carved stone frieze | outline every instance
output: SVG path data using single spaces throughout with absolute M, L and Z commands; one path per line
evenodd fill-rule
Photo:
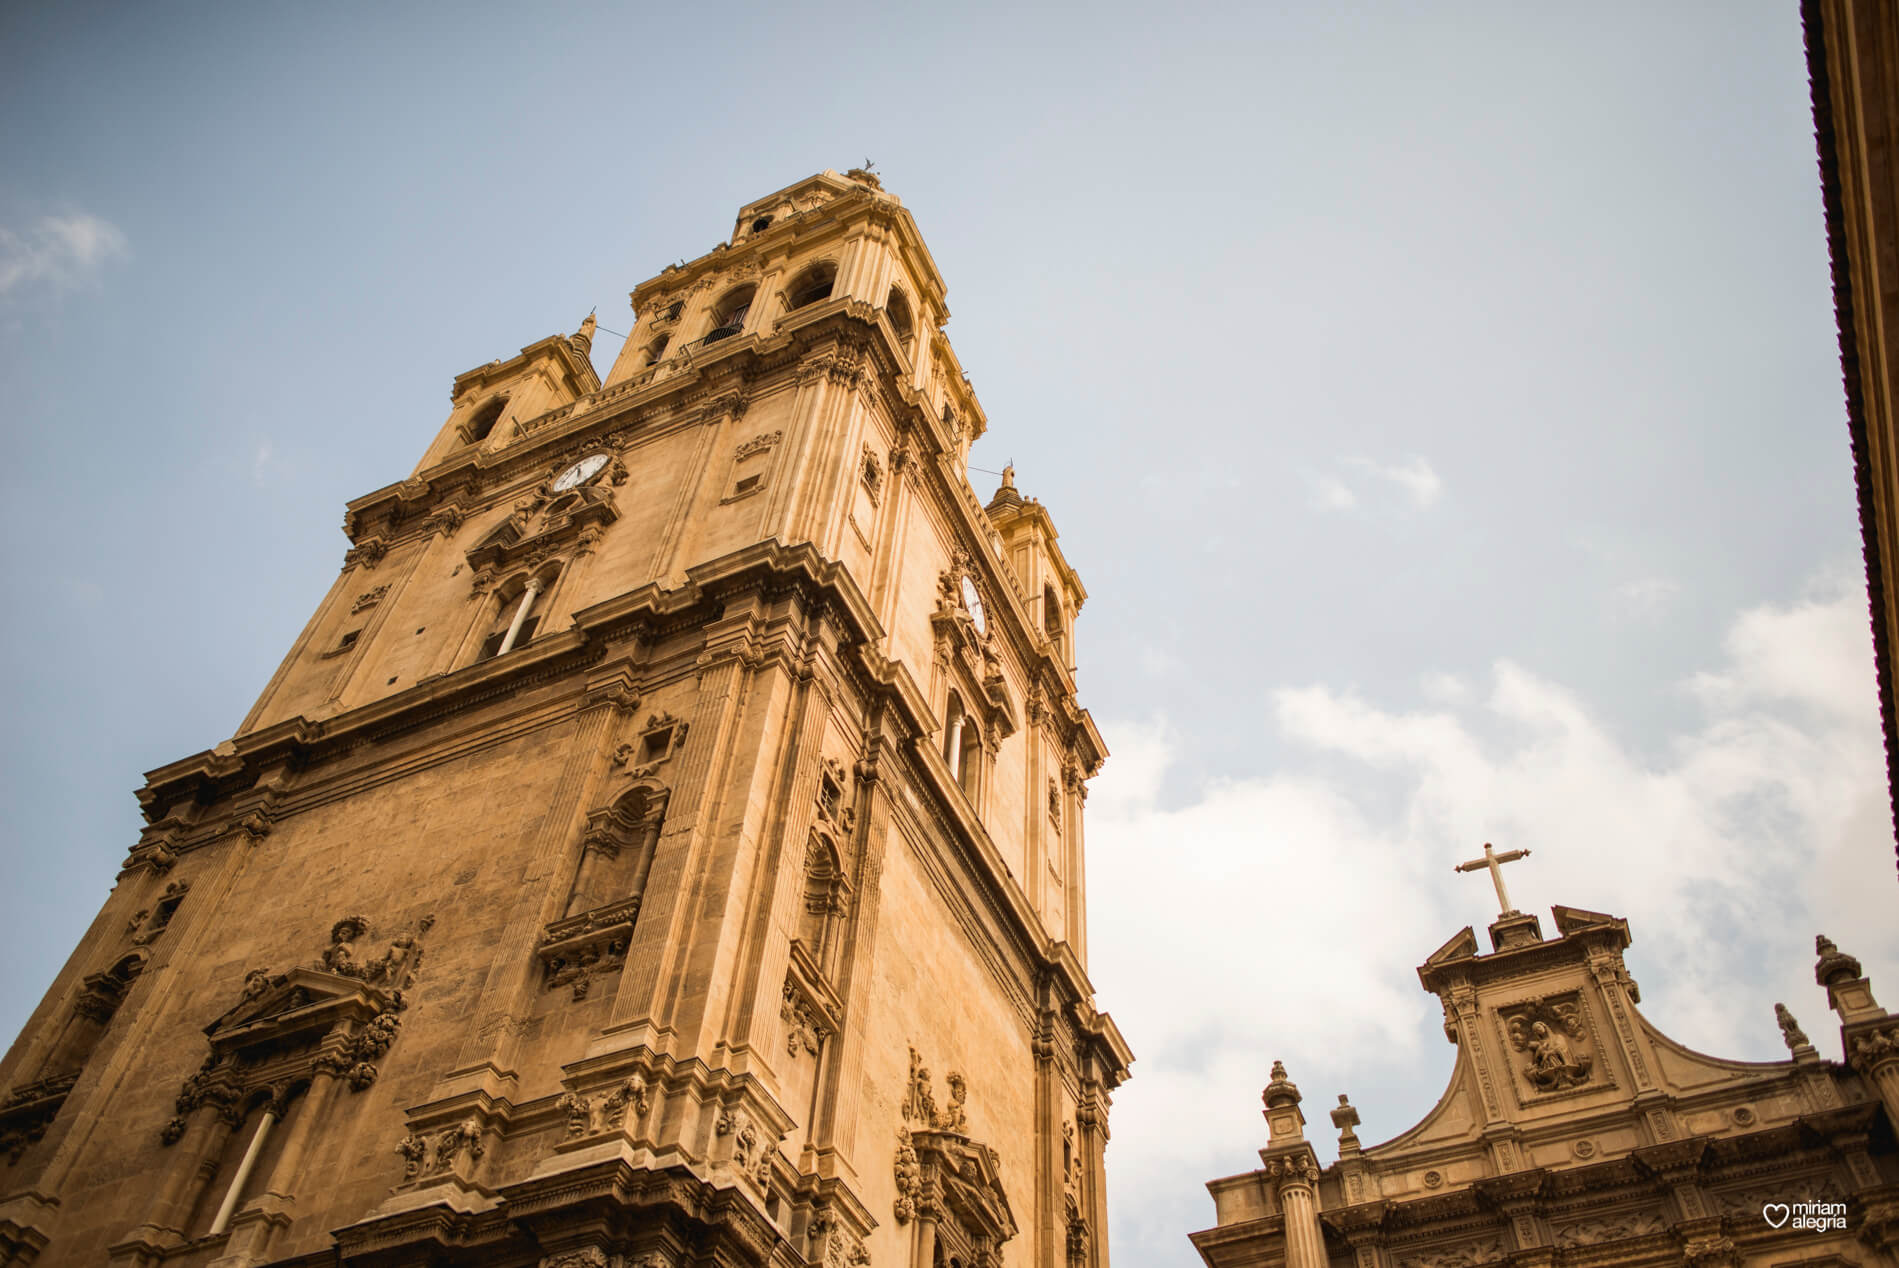
M 636 1119 L 646 1114 L 650 1104 L 647 1081 L 641 1074 L 636 1073 L 626 1078 L 605 1096 L 592 1096 L 570 1091 L 560 1098 L 558 1106 L 566 1115 L 566 1135 L 569 1140 L 621 1130 L 625 1125 L 630 1110 Z
M 1554 1231 L 1555 1246 L 1562 1249 L 1593 1246 L 1659 1234 L 1666 1230 L 1667 1222 L 1659 1212 L 1636 1210 L 1609 1213 L 1559 1225 Z
M 1400 1268 L 1472 1268 L 1501 1262 L 1506 1255 L 1500 1238 L 1489 1237 L 1476 1239 L 1455 1246 L 1420 1250 L 1401 1255 L 1397 1261 Z
M 351 607 L 351 614 L 359 613 L 378 604 L 387 594 L 390 588 L 388 584 L 383 584 L 362 593 L 356 598 Z

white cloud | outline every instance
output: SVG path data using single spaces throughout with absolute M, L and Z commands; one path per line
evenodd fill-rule
M 1443 491 L 1443 482 L 1426 459 L 1417 456 L 1399 464 L 1382 464 L 1359 456 L 1339 459 L 1342 465 L 1360 473 L 1374 482 L 1382 482 L 1394 486 L 1413 509 L 1427 509 L 1436 503 Z M 1313 509 L 1323 511 L 1355 510 L 1360 505 L 1363 480 L 1355 487 L 1334 473 L 1307 473 L 1306 478 L 1310 493 L 1309 504 Z
M 1651 612 L 1659 608 L 1678 593 L 1680 588 L 1677 582 L 1665 577 L 1643 577 L 1624 583 L 1616 592 L 1627 608 L 1640 612 Z
M 1323 511 L 1342 511 L 1354 509 L 1358 502 L 1354 492 L 1336 477 L 1327 475 L 1308 475 L 1307 479 L 1310 486 L 1310 505 L 1313 509 Z
M 1740 1058 L 1771 1059 L 1779 1051 L 1771 1003 L 1784 998 L 1824 1048 L 1833 1029 L 1811 978 L 1813 934 L 1824 930 L 1890 982 L 1899 968 L 1899 931 L 1891 927 L 1892 849 L 1863 590 L 1836 587 L 1805 602 L 1750 609 L 1733 622 L 1720 664 L 1689 684 L 1705 715 L 1648 762 L 1626 747 L 1586 700 L 1521 665 L 1496 661 L 1486 691 L 1427 682 L 1428 707 L 1405 711 L 1322 685 L 1273 692 L 1273 719 L 1298 756 L 1275 772 L 1206 784 L 1188 805 L 1163 805 L 1164 776 L 1180 745 L 1164 725 L 1104 727 L 1115 753 L 1090 802 L 1092 976 L 1138 1054 L 1134 1081 L 1116 1097 L 1110 1165 L 1117 1256 L 1166 1265 L 1197 1262 L 1183 1232 L 1212 1222 L 1204 1181 L 1248 1169 L 1264 1139 L 1257 1095 L 1276 1056 L 1305 1087 L 1310 1134 L 1328 1150 L 1325 1110 L 1336 1092 L 1352 1091 L 1368 1143 L 1392 1137 L 1420 1118 L 1442 1090 L 1453 1057 L 1412 968 L 1459 928 L 1495 917 L 1486 878 L 1452 873 L 1487 842 L 1534 852 L 1506 874 L 1517 906 L 1545 913 L 1556 902 L 1628 916 L 1636 940 L 1628 955 L 1651 1017 L 1690 1046 Z
M 82 214 L 43 217 L 36 225 L 22 233 L 0 227 L 0 295 L 34 282 L 43 282 L 60 289 L 70 287 L 95 278 L 106 261 L 127 251 L 126 237 L 115 225 L 94 215 Z
M 1365 458 L 1350 458 L 1345 461 L 1376 477 L 1396 485 L 1406 494 L 1417 509 L 1427 509 L 1437 501 L 1443 490 L 1442 481 L 1429 462 L 1421 456 L 1414 456 L 1405 462 L 1396 464 L 1381 464 Z

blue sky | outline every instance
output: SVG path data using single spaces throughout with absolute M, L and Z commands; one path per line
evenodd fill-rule
M 0 24 L 0 378 L 6 385 L 4 672 L 4 860 L 11 887 L 0 1030 L 16 1027 L 87 924 L 136 832 L 139 773 L 228 737 L 341 564 L 343 502 L 405 475 L 445 414 L 453 375 L 598 313 L 624 331 L 631 286 L 722 238 L 738 205 L 816 170 L 872 159 L 915 215 L 950 285 L 951 335 L 992 420 L 972 460 L 1046 502 L 1092 595 L 1077 627 L 1083 695 L 1116 753 L 1089 803 L 1094 977 L 1141 1058 L 1114 1112 L 1112 1253 L 1123 1262 L 1192 1264 L 1184 1233 L 1211 1220 L 1203 1180 L 1243 1169 L 1262 1140 L 1256 1092 L 1279 1055 L 1316 1104 L 1349 1089 L 1372 1141 L 1397 1134 L 1434 1102 L 1451 1062 L 1410 969 L 1462 924 L 1486 920 L 1488 886 L 1449 871 L 1488 839 L 1537 851 L 1511 881 L 1520 906 L 1566 903 L 1629 915 L 1648 1014 L 1692 1045 L 1763 1060 L 1778 1051 L 1770 1003 L 1784 998 L 1816 1037 L 1829 1030 L 1809 974 L 1812 932 L 1825 928 L 1899 999 L 1891 856 L 1849 462 L 1800 32 L 1793 3 L 1701 6 L 1327 5 L 906 9 L 863 7 L 9 6 Z

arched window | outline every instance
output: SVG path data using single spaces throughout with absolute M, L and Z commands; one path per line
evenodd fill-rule
M 751 284 L 733 289 L 714 307 L 712 328 L 702 341 L 708 344 L 736 335 L 742 332 L 756 288 Z
M 773 218 L 768 215 L 757 218 L 753 221 L 751 227 L 751 232 L 754 234 L 761 233 L 770 227 Z
M 555 574 L 548 572 L 520 581 L 511 582 L 499 591 L 489 631 L 481 646 L 477 659 L 483 660 L 501 655 L 531 640 L 540 620 L 536 605 L 551 586 Z
M 886 314 L 897 334 L 900 343 L 908 354 L 913 331 L 913 321 L 909 303 L 903 292 L 896 287 L 892 287 L 885 305 Z
M 1043 601 L 1043 614 L 1045 631 L 1052 644 L 1058 659 L 1065 655 L 1063 616 L 1060 602 L 1052 586 L 1045 586 Z
M 64 1028 L 41 1066 L 37 1078 L 47 1080 L 77 1074 L 86 1065 L 132 985 L 145 966 L 147 952 L 140 950 L 125 955 L 108 971 L 86 977 Z
M 827 261 L 810 267 L 796 277 L 786 290 L 787 307 L 793 310 L 823 301 L 831 297 L 835 284 L 837 272 L 836 263 Z
M 814 830 L 809 837 L 805 862 L 803 906 L 799 916 L 798 936 L 817 963 L 828 970 L 834 945 L 837 922 L 843 911 L 844 874 L 840 855 L 829 834 Z
M 669 343 L 669 336 L 662 335 L 647 346 L 644 353 L 644 367 L 650 367 L 657 364 L 665 354 Z
M 480 408 L 467 425 L 467 435 L 470 443 L 477 443 L 487 438 L 500 418 L 507 403 L 506 396 L 495 398 Z
M 981 735 L 973 720 L 966 720 L 961 734 L 961 749 L 956 766 L 957 779 L 965 794 L 974 802 L 977 796 L 982 754 Z
M 946 703 L 943 754 L 953 777 L 973 802 L 977 791 L 981 752 L 980 732 L 973 718 L 968 714 L 958 694 L 952 690 Z

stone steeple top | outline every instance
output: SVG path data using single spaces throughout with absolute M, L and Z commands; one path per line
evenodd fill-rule
M 993 517 L 1003 510 L 1017 508 L 1024 505 L 1024 500 L 1020 495 L 1014 483 L 1014 464 L 1007 464 L 1003 471 L 1000 485 L 985 509 Z

